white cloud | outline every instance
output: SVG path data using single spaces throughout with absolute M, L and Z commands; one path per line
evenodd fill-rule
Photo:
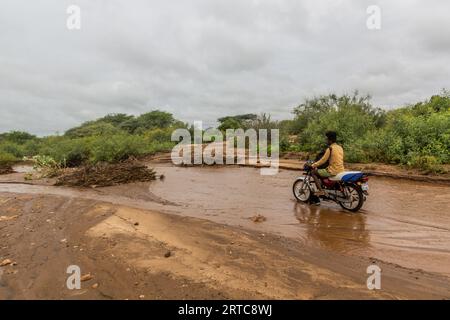
M 75 0 L 46 0 L 35 2 L 20 0 L 4 0 L 0 6 L 0 131 L 19 129 L 41 134 L 63 131 L 81 122 L 113 112 L 140 113 L 159 108 L 172 112 L 184 121 L 202 120 L 207 124 L 224 115 L 253 112 L 268 112 L 278 119 L 291 117 L 291 108 L 310 95 L 332 92 L 350 92 L 356 89 L 372 95 L 374 104 L 389 107 L 423 99 L 450 85 L 450 18 L 450 2 L 434 0 L 428 1 L 360 1 L 238 0 L 146 1 L 105 0 L 101 1 Z M 380 5 L 382 12 L 382 30 L 376 31 L 366 29 L 366 7 L 372 4 Z M 71 4 L 79 5 L 82 11 L 81 31 L 69 31 L 66 27 L 66 7 Z

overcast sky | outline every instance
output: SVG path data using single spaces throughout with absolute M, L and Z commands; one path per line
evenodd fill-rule
M 203 120 L 207 125 L 224 115 L 267 112 L 277 119 L 292 118 L 291 110 L 307 97 L 330 92 L 343 93 L 355 90 L 372 95 L 374 104 L 388 108 L 424 99 L 446 87 L 450 89 L 450 0 L 390 0 L 380 1 L 344 0 L 179 0 L 150 1 L 146 0 L 43 0 L 39 1 L 1 0 L 0 6 L 0 132 L 18 129 L 41 135 L 61 132 L 84 121 L 112 113 L 139 114 L 156 108 L 170 112 L 183 121 Z M 381 8 L 381 30 L 370 30 L 366 27 L 367 7 L 374 4 Z M 67 30 L 67 7 L 73 3 L 81 8 L 81 30 Z

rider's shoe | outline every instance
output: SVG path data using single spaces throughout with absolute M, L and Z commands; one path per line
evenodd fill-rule
M 320 201 L 321 202 L 319 198 L 320 197 L 318 197 L 314 195 L 310 198 L 310 204 L 312 205 L 316 205 L 316 206 L 320 205 Z

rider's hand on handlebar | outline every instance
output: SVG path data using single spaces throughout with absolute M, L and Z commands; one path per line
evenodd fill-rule
M 306 171 L 314 169 L 313 165 L 312 167 L 313 162 L 311 160 L 307 161 L 304 165 L 304 170 Z

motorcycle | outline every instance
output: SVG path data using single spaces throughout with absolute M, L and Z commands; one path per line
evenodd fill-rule
M 319 198 L 326 201 L 333 201 L 339 204 L 343 209 L 354 212 L 360 210 L 369 194 L 368 192 L 369 188 L 368 181 L 369 177 L 361 171 L 346 171 L 334 176 L 326 178 L 320 177 L 325 195 L 318 197 L 314 194 L 318 189 L 313 178 L 312 173 L 313 168 L 311 166 L 314 161 L 308 161 L 304 167 L 304 175 L 297 178 L 293 185 L 293 191 L 295 198 L 299 201 L 306 203 L 320 202 Z

